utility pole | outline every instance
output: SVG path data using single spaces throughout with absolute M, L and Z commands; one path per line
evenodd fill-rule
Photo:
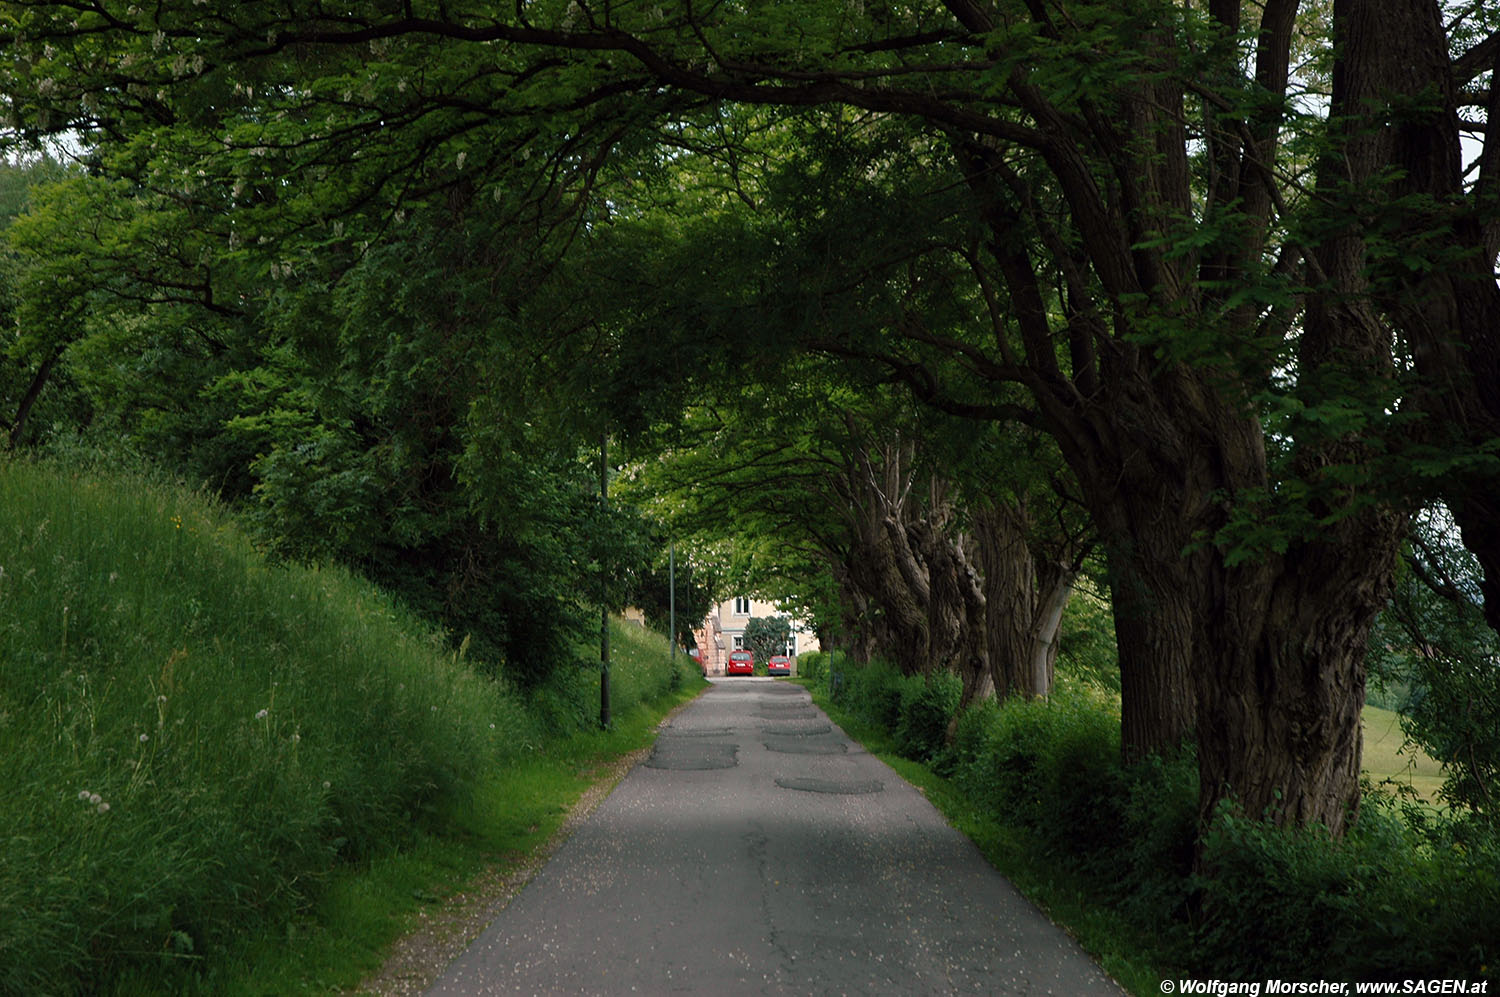
M 600 723 L 602 728 L 607 730 L 611 727 L 609 614 L 606 563 L 607 552 L 601 542 L 599 554 L 600 562 L 601 630 L 601 676 L 600 699 Z M 607 436 L 601 432 L 600 445 L 600 484 L 601 530 L 604 526 L 608 510 L 607 485 Z
M 677 634 L 675 622 L 675 541 L 669 545 L 669 631 L 671 675 L 676 676 L 676 667 L 675 662 Z

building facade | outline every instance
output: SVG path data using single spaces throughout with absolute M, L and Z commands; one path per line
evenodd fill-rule
M 775 603 L 746 596 L 737 596 L 715 606 L 701 626 L 694 629 L 694 638 L 702 654 L 702 664 L 707 675 L 722 675 L 729 651 L 745 648 L 744 633 L 751 619 L 787 615 L 791 620 L 791 636 L 787 653 L 794 661 L 793 670 L 795 674 L 795 658 L 798 653 L 822 649 L 816 636 L 806 624 L 778 608 Z M 763 669 L 766 662 L 756 661 L 757 667 Z

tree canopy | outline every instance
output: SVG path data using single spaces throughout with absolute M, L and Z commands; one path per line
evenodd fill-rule
M 494 563 L 473 532 L 538 502 L 601 426 L 640 441 L 731 384 L 761 384 L 817 357 L 848 390 L 899 384 L 919 407 L 1036 444 L 1060 507 L 1084 511 L 1105 563 L 1120 661 L 1124 748 L 1133 759 L 1196 739 L 1205 820 L 1226 802 L 1281 823 L 1343 828 L 1356 807 L 1366 647 L 1415 509 L 1445 501 L 1480 567 L 1484 615 L 1499 623 L 1500 287 L 1500 143 L 1488 129 L 1500 49 L 1500 14 L 1480 4 L 1449 12 L 1436 0 L 1105 2 L 786 3 L 769 6 L 559 2 L 354 4 L 0 3 L 9 126 L 17 141 L 67 134 L 90 174 L 17 232 L 20 337 L 5 384 L 36 384 L 64 356 L 118 356 L 120 342 L 149 343 L 200 405 L 158 400 L 129 415 L 132 431 L 182 433 L 203 460 L 257 495 L 279 538 L 396 566 L 401 560 L 362 524 L 388 522 L 391 545 L 431 544 L 425 563 Z M 972 524 L 1010 522 L 1028 476 L 1008 469 L 943 476 L 966 490 L 951 515 L 914 520 L 847 493 L 834 500 L 870 520 L 876 545 L 916 541 L 905 571 L 914 591 L 954 579 L 906 628 L 930 659 L 964 660 L 955 609 L 1002 570 L 960 571 Z M 869 480 L 910 465 L 909 437 L 826 433 L 746 465 L 793 475 L 830 451 Z M 579 510 L 550 499 L 507 543 L 554 544 Z M 767 499 L 757 515 L 798 515 L 809 541 L 833 520 Z M 1078 570 L 1080 539 L 1067 527 L 1070 549 L 1041 560 Z M 943 465 L 959 465 L 938 432 L 922 442 Z M 451 598 L 469 575 L 447 575 L 429 586 Z

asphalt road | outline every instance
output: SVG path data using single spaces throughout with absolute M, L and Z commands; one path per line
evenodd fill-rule
M 497 994 L 1122 994 L 1089 957 L 996 873 L 967 839 L 949 827 L 920 793 L 832 725 L 800 687 L 756 677 L 720 680 L 664 728 L 649 759 L 632 771 L 428 993 L 445 997 Z

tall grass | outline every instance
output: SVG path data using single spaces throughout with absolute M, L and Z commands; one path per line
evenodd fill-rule
M 343 572 L 268 564 L 212 501 L 174 487 L 136 479 L 111 481 L 18 462 L 0 462 L 0 794 L 5 827 L 0 844 L 0 994 L 61 994 L 97 991 L 102 980 L 194 965 L 238 936 L 293 917 L 312 903 L 331 869 L 385 849 L 413 830 L 467 811 L 482 774 L 532 751 L 549 736 L 587 722 L 587 678 L 554 682 L 552 711 L 536 710 L 501 683 L 482 678 L 379 590 Z M 670 669 L 658 654 L 652 665 L 623 670 L 616 696 L 623 702 L 672 684 Z

